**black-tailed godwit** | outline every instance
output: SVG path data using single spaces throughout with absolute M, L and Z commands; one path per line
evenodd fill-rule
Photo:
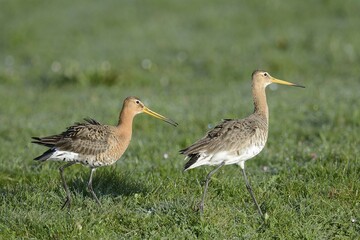
M 71 203 L 71 196 L 63 174 L 64 169 L 74 164 L 79 163 L 88 166 L 91 170 L 88 185 L 88 189 L 97 202 L 101 205 L 99 200 L 93 190 L 92 183 L 93 174 L 98 167 L 114 164 L 123 154 L 129 145 L 132 135 L 132 128 L 133 118 L 140 113 L 145 113 L 162 120 L 174 126 L 179 125 L 175 122 L 147 108 L 137 97 L 127 97 L 124 101 L 119 117 L 117 126 L 103 125 L 93 119 L 85 119 L 86 123 L 76 123 L 68 128 L 62 133 L 46 137 L 33 137 L 33 142 L 50 148 L 41 155 L 34 159 L 40 161 L 45 161 L 49 160 L 66 162 L 67 163 L 59 168 L 60 174 L 64 188 L 66 192 L 66 199 L 62 207 L 66 206 L 70 207 Z
M 254 103 L 254 112 L 249 117 L 242 119 L 226 119 L 212 129 L 202 138 L 190 146 L 180 151 L 180 153 L 186 155 L 187 161 L 185 165 L 185 170 L 195 168 L 204 165 L 214 165 L 218 166 L 207 175 L 203 195 L 199 207 L 200 212 L 203 212 L 205 198 L 211 176 L 223 166 L 231 164 L 236 164 L 240 166 L 245 180 L 246 186 L 257 208 L 260 215 L 264 218 L 262 211 L 253 193 L 245 172 L 245 161 L 254 157 L 262 151 L 266 143 L 268 135 L 268 129 L 269 115 L 265 89 L 270 83 L 275 83 L 299 87 L 303 86 L 274 78 L 267 72 L 258 70 L 253 72 L 252 77 L 252 91 Z

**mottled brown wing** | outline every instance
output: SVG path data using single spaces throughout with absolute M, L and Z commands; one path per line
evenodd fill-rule
M 86 119 L 86 123 L 76 123 L 72 126 L 68 127 L 67 130 L 59 134 L 41 138 L 37 137 L 33 137 L 33 143 L 43 145 L 52 148 L 57 148 L 58 150 L 69 151 L 81 154 L 88 155 L 88 154 L 95 155 L 103 152 L 107 150 L 108 148 L 109 137 L 111 132 L 111 126 L 102 125 L 98 122 L 90 118 Z
M 259 131 L 259 125 L 257 121 L 252 119 L 248 119 L 238 120 L 227 122 L 222 128 L 222 134 L 218 136 L 217 140 L 214 140 L 209 143 L 208 152 L 213 152 L 226 151 L 233 152 L 243 150 L 252 144 L 256 139 L 257 134 Z
M 188 155 L 192 155 L 197 154 L 202 152 L 206 152 L 211 153 L 223 151 L 229 151 L 238 149 L 242 149 L 245 145 L 249 144 L 255 135 L 259 125 L 255 120 L 247 118 L 248 119 L 236 120 L 225 120 L 208 132 L 205 137 L 199 140 L 187 148 L 180 151 L 183 154 Z
M 65 151 L 70 151 L 81 154 L 88 155 L 96 155 L 106 151 L 109 145 L 109 136 L 111 130 L 109 126 L 88 124 L 79 124 L 69 128 L 63 133 L 61 139 L 54 145 L 57 149 Z

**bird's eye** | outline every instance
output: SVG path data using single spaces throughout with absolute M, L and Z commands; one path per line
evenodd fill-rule
M 268 75 L 268 73 L 265 72 L 264 75 L 266 78 Z
M 139 104 L 141 102 L 138 100 L 136 100 L 136 104 Z

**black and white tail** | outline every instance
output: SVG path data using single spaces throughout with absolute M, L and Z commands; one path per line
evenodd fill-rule
M 48 150 L 41 155 L 33 159 L 36 160 L 41 161 L 45 161 L 49 159 L 56 151 L 56 149 L 54 148 L 52 148 Z

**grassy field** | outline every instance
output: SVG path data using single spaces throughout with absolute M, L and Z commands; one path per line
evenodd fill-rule
M 359 1 L 324 0 L 320 1 L 129 1 L 15 1 L 0 1 L 0 239 L 360 239 L 360 160 L 359 156 L 360 112 L 360 60 Z M 240 170 L 237 166 L 226 166 L 215 175 L 210 185 L 203 216 L 192 210 L 201 197 L 205 176 L 213 167 L 204 167 L 182 172 L 184 161 L 178 150 L 192 143 L 223 118 L 243 118 L 253 111 L 249 79 L 254 69 L 265 69 L 278 78 L 305 85 L 305 89 L 277 86 L 267 89 L 270 112 L 270 126 L 268 144 L 262 153 L 247 163 L 247 172 L 261 207 L 270 216 L 266 225 L 261 220 L 246 189 Z M 74 122 L 88 116 L 107 124 L 115 124 L 124 97 L 138 95 L 150 108 L 181 123 L 176 128 L 145 115 L 136 116 L 132 143 L 121 159 L 113 166 L 98 169 L 94 178 L 94 189 L 103 205 L 99 207 L 86 190 L 89 169 L 80 165 L 67 169 L 65 174 L 73 196 L 72 211 L 60 210 L 65 195 L 58 171 L 59 163 L 39 163 L 32 160 L 46 149 L 30 144 L 31 136 L 42 136 L 58 133 Z

